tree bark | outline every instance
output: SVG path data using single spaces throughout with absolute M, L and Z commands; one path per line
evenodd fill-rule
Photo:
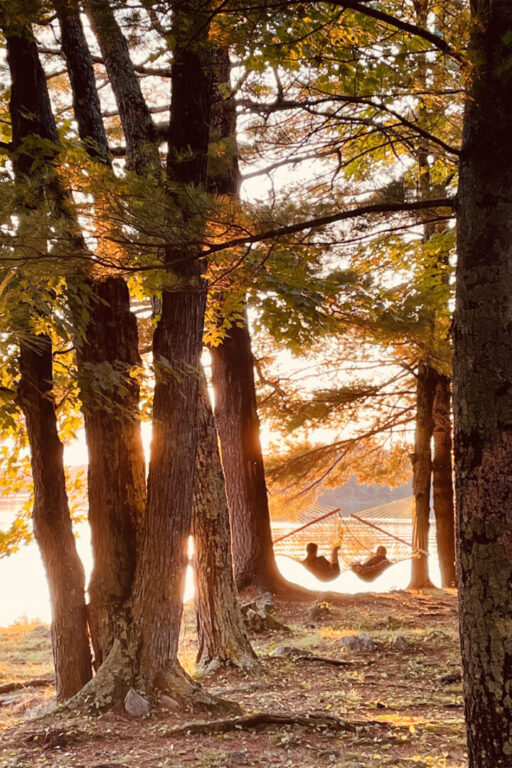
M 130 595 L 135 574 L 137 551 L 141 543 L 145 505 L 145 461 L 140 431 L 139 402 L 140 386 L 134 368 L 140 366 L 136 320 L 130 309 L 129 291 L 125 281 L 119 278 L 108 278 L 91 286 L 92 305 L 84 342 L 78 352 L 80 388 L 89 458 L 88 473 L 89 522 L 91 529 L 94 565 L 89 586 L 89 621 L 97 668 L 109 653 L 114 638 L 116 619 Z M 109 373 L 114 372 L 118 378 L 117 383 L 105 387 L 94 374 L 105 368 L 103 375 L 110 381 Z
M 199 668 L 206 672 L 217 669 L 220 665 L 232 665 L 244 670 L 253 668 L 256 664 L 256 656 L 249 642 L 238 602 L 233 573 L 231 547 L 231 532 L 224 478 L 219 452 L 215 424 L 204 373 L 201 372 L 197 418 L 197 452 L 194 489 L 193 522 L 192 528 L 194 539 L 196 582 L 196 611 L 199 648 L 197 658 Z
M 131 61 L 128 45 L 116 19 L 109 0 L 85 0 L 84 6 L 99 45 L 103 59 L 118 108 L 126 143 L 126 167 L 140 174 L 151 173 L 161 177 L 161 163 L 158 150 L 157 138 L 154 124 Z
M 198 383 L 206 294 L 206 285 L 202 275 L 204 267 L 197 248 L 185 252 L 169 248 L 166 253 L 166 266 L 179 281 L 174 291 L 163 287 L 161 315 L 153 339 L 155 382 L 153 413 L 153 437 L 149 470 L 145 538 L 137 569 L 133 598 L 133 612 L 139 638 L 139 670 L 149 690 L 154 687 L 176 689 L 176 676 L 183 678 L 184 674 L 177 663 L 177 651 L 182 612 L 182 601 L 188 537 L 190 533 L 196 448 L 196 418 Z M 171 76 L 172 95 L 167 175 L 181 208 L 184 222 L 189 223 L 197 216 L 193 192 L 205 187 L 206 181 L 211 95 L 207 9 L 187 1 L 175 3 L 173 17 L 173 35 L 176 41 Z
M 199 649 L 197 659 L 200 670 L 207 672 L 222 665 L 231 664 L 245 670 L 255 666 L 256 658 L 247 637 L 234 581 L 229 510 L 227 502 L 225 481 L 220 458 L 216 427 L 207 388 L 205 374 L 201 369 L 197 421 L 198 438 L 194 492 L 193 520 L 196 572 L 196 597 L 195 601 Z M 236 199 L 240 181 L 236 140 L 236 108 L 232 96 L 226 95 L 230 86 L 230 63 L 228 49 L 214 46 L 212 53 L 212 99 L 210 125 L 210 143 L 223 142 L 223 152 L 215 152 L 222 160 L 215 170 L 208 168 L 207 191 Z
M 437 373 L 435 385 L 435 393 L 433 405 L 433 460 L 432 465 L 433 487 L 433 501 L 436 524 L 436 533 L 437 547 L 443 587 L 456 587 L 455 550 L 455 527 L 454 496 L 452 476 L 452 435 L 451 410 L 450 377 Z
M 512 327 L 512 138 L 512 61 L 509 50 L 512 33 L 512 4 L 503 0 L 480 0 L 472 4 L 469 92 L 465 111 L 458 202 L 458 256 L 454 329 L 454 397 L 460 627 L 470 768 L 509 768 L 512 760 L 512 623 L 512 359 L 510 343 Z
M 66 493 L 63 459 L 63 447 L 58 435 L 55 407 L 52 395 L 52 346 L 48 336 L 33 336 L 21 344 L 19 398 L 25 417 L 29 439 L 35 499 L 33 510 L 34 534 L 40 550 L 48 580 L 52 611 L 52 644 L 56 678 L 56 694 L 58 700 L 70 699 L 92 676 L 91 659 L 87 630 L 84 571 L 76 549 Z
M 125 281 L 117 277 L 92 282 L 85 274 L 68 279 L 68 295 L 77 330 L 76 339 L 79 378 L 89 452 L 89 517 L 92 533 L 94 564 L 90 587 L 89 620 L 97 667 L 110 650 L 116 613 L 130 594 L 135 568 L 137 528 L 141 525 L 144 510 L 145 472 L 138 411 L 139 385 L 132 369 L 140 365 L 136 321 L 130 310 L 130 299 Z M 73 101 L 81 106 L 76 115 L 80 133 L 93 157 L 106 161 L 108 148 L 98 120 L 99 104 L 90 56 L 76 6 L 58 4 L 64 49 L 75 96 Z M 47 88 L 31 29 L 25 26 L 21 41 L 10 61 L 14 77 L 24 61 L 23 91 L 13 105 L 13 121 L 18 127 L 16 134 L 18 141 L 36 134 L 58 145 L 58 134 L 51 110 Z M 67 191 L 60 189 L 60 181 L 50 176 L 45 180 L 56 199 L 56 215 L 73 221 L 75 233 L 70 246 L 86 253 L 87 249 L 76 222 Z M 105 380 L 110 381 L 113 371 L 119 383 L 106 389 L 102 384 L 101 366 Z M 24 174 L 28 175 L 33 158 L 27 155 L 23 162 Z M 89 311 L 84 328 L 83 307 Z M 84 93 L 76 93 L 75 88 L 83 88 Z
M 51 341 L 48 337 L 31 335 L 20 347 L 20 371 L 19 400 L 25 415 L 30 446 L 35 498 L 33 511 L 34 533 L 40 549 L 48 580 L 52 610 L 52 641 L 56 678 L 56 693 L 59 700 L 68 698 L 77 692 L 91 677 L 91 657 L 87 633 L 84 571 L 76 550 L 66 492 L 63 459 L 63 449 L 58 434 L 56 413 L 52 395 L 53 381 L 53 365 Z M 45 136 L 45 122 L 51 110 L 46 91 L 31 92 L 34 52 L 39 65 L 35 43 L 24 27 L 12 26 L 2 17 L 2 27 L 7 41 L 7 57 L 11 75 L 11 96 L 10 107 L 15 155 L 13 164 L 17 182 L 24 183 L 32 166 L 33 156 L 22 149 L 24 138 L 35 133 L 52 140 L 53 136 Z M 24 216 L 30 211 L 22 193 L 20 230 L 28 224 Z M 37 115 L 27 114 L 27 102 L 37 107 Z M 35 74 L 41 76 L 43 71 L 36 66 Z
M 56 0 L 55 5 L 61 31 L 61 43 L 67 66 L 68 75 L 71 83 L 74 113 L 78 126 L 79 135 L 86 147 L 90 155 L 105 163 L 108 162 L 108 145 L 101 112 L 101 107 L 90 53 L 80 16 L 79 6 L 77 0 Z
M 417 404 L 415 440 L 415 449 L 412 457 L 413 469 L 413 493 L 415 501 L 413 520 L 413 530 L 412 545 L 420 549 L 428 552 L 429 517 L 430 511 L 431 469 L 431 440 L 433 429 L 433 420 L 432 416 L 434 396 L 435 376 L 435 371 L 424 362 L 420 362 L 418 367 L 416 400 Z M 420 552 L 412 559 L 412 567 L 410 589 L 420 589 L 432 586 L 429 578 L 428 567 L 428 556 Z
M 219 346 L 211 348 L 213 385 L 215 393 L 215 418 L 220 441 L 233 536 L 233 553 L 236 583 L 239 589 L 251 586 L 274 589 L 282 580 L 274 560 L 264 466 L 260 441 L 251 342 L 246 310 L 243 319 L 231 328 Z M 217 89 L 212 111 L 212 137 L 226 142 L 224 165 L 214 174 L 208 176 L 209 191 L 239 199 L 240 178 L 236 140 L 236 105 L 234 99 L 222 99 L 225 90 Z M 218 48 L 215 52 L 216 77 L 229 87 L 230 73 L 229 52 L 227 48 Z
M 238 590 L 252 585 L 272 590 L 281 579 L 274 558 L 263 460 L 260 441 L 251 342 L 246 313 L 242 324 L 232 327 L 220 346 L 211 348 L 212 372 L 215 395 L 215 418 L 221 444 L 221 452 L 232 524 L 235 576 Z
M 89 621 L 95 656 L 95 667 L 99 666 L 111 649 L 115 631 L 115 621 L 131 592 L 135 572 L 137 547 L 140 542 L 145 507 L 145 462 L 140 431 L 139 402 L 140 391 L 136 370 L 141 364 L 138 348 L 138 336 L 136 320 L 130 309 L 130 294 L 123 278 L 109 277 L 102 281 L 87 281 L 85 286 L 89 292 L 89 316 L 83 339 L 77 340 L 79 376 L 89 457 L 88 475 L 89 511 L 94 562 L 89 589 Z M 90 52 L 84 32 L 77 3 L 60 0 L 56 5 L 62 37 L 62 46 L 72 87 L 74 110 L 80 136 L 89 154 L 105 164 L 109 162 L 108 147 Z M 112 371 L 118 378 L 118 385 L 107 390 L 97 383 L 95 373 L 103 367 L 106 379 Z

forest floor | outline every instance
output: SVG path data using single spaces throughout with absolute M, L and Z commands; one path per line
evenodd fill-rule
M 457 681 L 459 667 L 456 592 L 436 590 L 420 593 L 404 592 L 328 597 L 328 609 L 318 611 L 315 622 L 309 617 L 312 606 L 322 601 L 323 595 L 312 595 L 310 602 L 275 601 L 274 615 L 290 629 L 251 635 L 262 664 L 256 672 L 246 675 L 230 669 L 203 680 L 210 691 L 240 704 L 245 714 L 268 713 L 284 715 L 290 724 L 270 724 L 211 733 L 172 732 L 175 726 L 216 717 L 173 711 L 160 711 L 143 720 L 112 712 L 99 717 L 58 715 L 38 720 L 42 705 L 50 701 L 54 692 L 51 684 L 2 693 L 2 684 L 51 676 L 51 648 L 48 628 L 39 624 L 18 624 L 0 630 L 0 764 L 4 768 L 68 768 L 242 768 L 246 766 L 363 768 L 386 766 L 401 768 L 462 768 L 466 766 L 461 683 Z M 193 673 L 195 649 L 193 606 L 186 606 L 181 646 L 181 660 L 186 669 Z M 369 634 L 377 646 L 373 650 L 357 652 L 340 648 L 337 641 L 345 635 Z M 308 652 L 320 657 L 353 662 L 345 667 L 306 657 Z M 280 655 L 282 645 L 301 649 L 299 655 Z M 293 725 L 293 718 L 309 714 L 312 720 Z M 322 723 L 313 715 L 331 717 Z M 342 721 L 353 726 L 353 730 L 344 730 Z

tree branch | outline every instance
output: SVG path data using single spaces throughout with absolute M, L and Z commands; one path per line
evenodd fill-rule
M 362 1 L 354 0 L 328 0 L 332 5 L 346 9 L 353 10 L 360 13 L 418 37 L 422 38 L 430 43 L 443 53 L 460 63 L 464 63 L 465 59 L 462 54 L 457 51 L 441 36 L 409 22 L 400 19 L 385 12 L 379 10 Z
M 313 229 L 342 221 L 370 215 L 390 213 L 405 213 L 436 208 L 453 208 L 457 199 L 444 197 L 410 202 L 384 203 L 362 206 L 326 216 L 304 221 L 259 233 L 251 235 L 247 235 L 221 243 L 213 244 L 202 253 L 207 255 L 242 245 L 252 244 L 305 231 L 309 229 Z

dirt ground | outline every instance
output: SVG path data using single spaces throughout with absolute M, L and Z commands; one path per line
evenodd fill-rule
M 371 766 L 395 766 L 399 768 L 466 768 L 461 682 L 457 681 L 459 666 L 456 594 L 452 591 L 435 590 L 422 593 L 396 592 L 383 595 L 359 595 L 327 600 L 327 610 L 320 610 L 313 621 L 310 616 L 312 605 L 324 602 L 321 594 L 306 602 L 275 601 L 274 615 L 289 629 L 251 635 L 262 664 L 257 672 L 247 675 L 228 669 L 202 681 L 211 692 L 241 704 L 245 714 L 270 713 L 286 716 L 290 723 L 243 727 L 212 733 L 173 732 L 177 725 L 216 718 L 191 712 L 160 711 L 142 720 L 118 712 L 95 716 L 37 718 L 43 705 L 54 697 L 51 684 L 0 694 L 0 767 L 16 768 L 39 766 L 50 768 L 235 768 L 247 766 L 367 768 Z M 0 630 L 0 685 L 51 675 L 51 648 L 48 628 L 42 625 L 20 624 Z M 195 649 L 193 606 L 186 605 L 180 657 L 186 669 L 193 674 Z M 343 635 L 369 634 L 377 646 L 373 650 L 355 651 L 339 648 L 338 641 Z M 300 648 L 302 653 L 353 662 L 345 667 L 295 655 L 273 655 L 281 646 Z M 293 717 L 310 715 L 310 721 L 292 724 Z M 313 715 L 331 717 L 323 722 Z

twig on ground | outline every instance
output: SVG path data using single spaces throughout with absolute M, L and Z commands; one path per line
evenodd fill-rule
M 296 659 L 298 660 L 312 662 L 318 662 L 340 667 L 361 666 L 366 666 L 370 665 L 374 663 L 373 661 L 363 661 L 365 662 L 342 660 L 327 657 L 312 655 L 314 656 L 305 655 L 303 656 L 297 656 Z
M 55 684 L 55 677 L 48 677 L 46 678 L 37 678 L 0 685 L 0 694 L 9 693 L 15 691 L 33 687 L 51 686 Z
M 329 715 L 285 713 L 268 713 L 261 712 L 253 714 L 234 718 L 207 721 L 194 721 L 170 728 L 163 734 L 168 737 L 191 734 L 200 734 L 223 733 L 235 730 L 243 730 L 274 725 L 280 726 L 287 725 L 295 725 L 317 729 L 330 729 L 338 731 L 346 731 L 355 732 L 357 727 L 365 727 L 383 724 L 377 721 L 355 721 L 348 722 Z

